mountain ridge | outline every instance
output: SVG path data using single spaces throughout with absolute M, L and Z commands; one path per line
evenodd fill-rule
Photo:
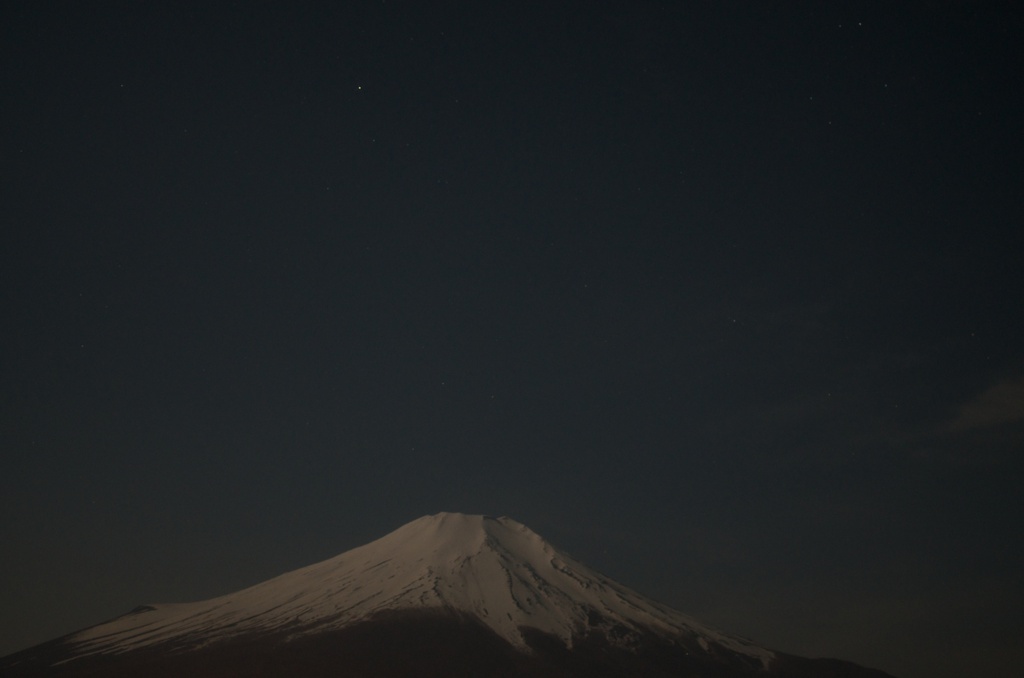
M 328 638 L 335 638 L 317 651 L 330 656 L 360 637 L 377 639 L 369 646 L 394 647 L 394 637 L 405 637 L 404 647 L 418 647 L 417 634 L 428 628 L 447 639 L 419 653 L 433 657 L 443 646 L 462 647 L 464 637 L 478 638 L 475 648 L 463 649 L 462 656 L 487 646 L 487 657 L 507 656 L 494 667 L 529 665 L 522 675 L 555 670 L 552 675 L 568 675 L 600 656 L 588 673 L 619 663 L 627 675 L 647 656 L 664 655 L 669 663 L 704 668 L 693 676 L 783 675 L 773 667 L 805 661 L 758 646 L 743 638 L 718 631 L 607 578 L 558 549 L 521 523 L 506 517 L 442 513 L 416 519 L 370 543 L 224 596 L 198 602 L 143 605 L 124 615 L 0 660 L 0 675 L 19 675 L 12 670 L 48 667 L 74 676 L 74 668 L 125 662 L 147 657 L 174 657 L 180 662 L 202 653 L 228 663 L 243 661 L 236 649 L 256 642 L 260 655 L 277 646 L 282 657 L 303 646 L 318 647 Z M 574 668 L 561 673 L 552 668 L 561 664 Z M 355 648 L 347 661 L 358 663 Z

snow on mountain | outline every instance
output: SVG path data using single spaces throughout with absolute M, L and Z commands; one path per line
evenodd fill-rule
M 208 644 L 248 634 L 283 631 L 293 638 L 344 627 L 386 611 L 425 609 L 451 610 L 476 618 L 518 648 L 530 652 L 522 631 L 532 628 L 559 638 L 568 648 L 586 632 L 604 631 L 623 646 L 642 633 L 692 640 L 707 651 L 710 644 L 758 660 L 767 668 L 775 654 L 746 641 L 711 629 L 685 615 L 650 600 L 596 572 L 550 545 L 530 529 L 512 519 L 447 513 L 420 518 L 375 541 L 319 563 L 277 577 L 243 590 L 200 603 L 150 605 L 68 637 L 77 657 L 100 653 L 119 653 L 164 643 Z

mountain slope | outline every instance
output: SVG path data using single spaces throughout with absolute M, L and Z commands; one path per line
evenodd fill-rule
M 28 675 L 46 669 L 45 675 L 123 675 L 164 669 L 201 675 L 360 675 L 361 665 L 368 675 L 427 675 L 433 666 L 443 675 L 535 675 L 672 675 L 701 676 L 792 675 L 867 675 L 824 672 L 800 673 L 808 661 L 779 654 L 707 627 L 689 617 L 650 600 L 601 575 L 551 546 L 531 530 L 511 519 L 445 513 L 420 518 L 375 541 L 325 561 L 280 576 L 235 593 L 196 603 L 144 606 L 111 621 L 0 660 L 0 675 Z

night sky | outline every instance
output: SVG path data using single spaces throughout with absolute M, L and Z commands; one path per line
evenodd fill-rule
M 714 625 L 785 652 L 850 659 L 906 678 L 1017 677 L 1024 660 L 1024 273 L 1023 13 L 1008 3 L 630 2 L 388 2 L 340 3 L 3 3 L 0 13 L 0 236 L 0 655 L 156 602 L 184 602 L 227 593 L 360 545 L 424 514 L 448 511 L 509 515 L 612 578 Z

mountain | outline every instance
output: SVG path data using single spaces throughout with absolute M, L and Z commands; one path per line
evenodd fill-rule
M 0 659 L 0 676 L 107 677 L 135 676 L 256 677 L 394 676 L 604 678 L 632 676 L 706 678 L 887 678 L 887 674 L 836 660 L 806 659 L 768 650 L 741 638 L 717 631 L 687 616 L 644 597 L 598 573 L 554 547 L 519 522 L 506 518 L 444 513 L 420 518 L 367 545 L 231 594 L 201 602 L 142 606 L 118 618 Z

